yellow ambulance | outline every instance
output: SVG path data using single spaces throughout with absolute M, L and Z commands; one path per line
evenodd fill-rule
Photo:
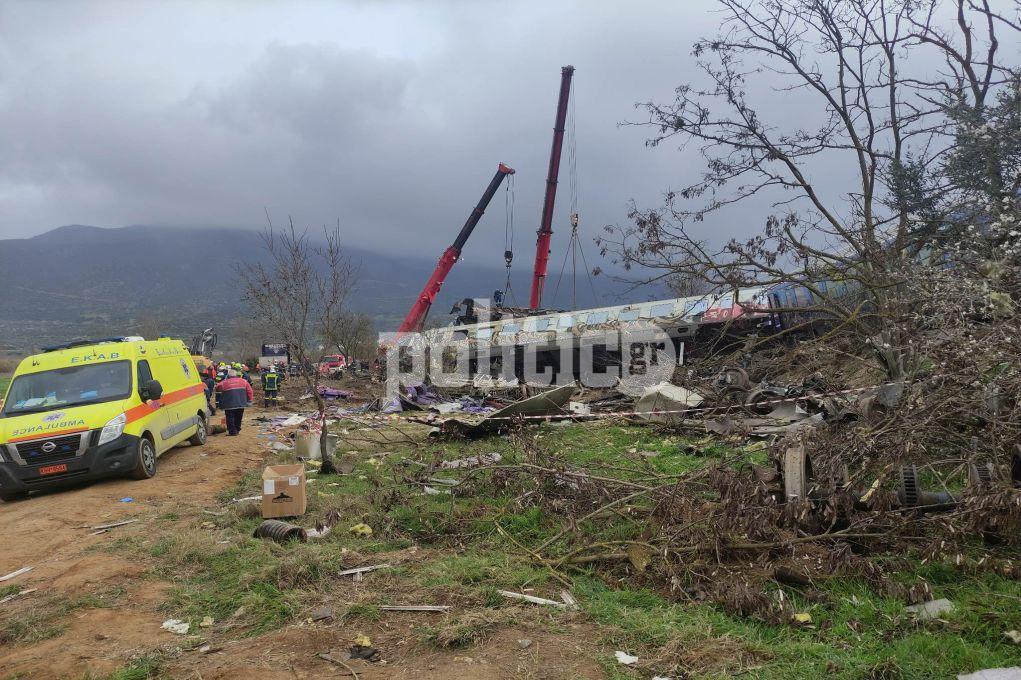
M 49 348 L 20 362 L 0 407 L 0 499 L 10 500 L 27 495 L 31 491 L 117 475 L 146 479 L 156 474 L 156 457 L 185 440 L 200 446 L 206 441 L 209 412 L 203 384 L 187 347 L 179 340 L 148 341 L 135 337 L 75 342 Z

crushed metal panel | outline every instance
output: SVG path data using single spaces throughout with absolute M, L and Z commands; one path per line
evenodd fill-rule
M 515 417 L 530 417 L 554 415 L 565 412 L 565 407 L 576 389 L 576 385 L 570 384 L 553 389 L 513 403 L 491 414 L 479 422 L 474 424 L 452 419 L 444 422 L 441 427 L 441 432 L 445 434 L 457 434 L 473 437 L 497 432 L 507 429 Z
M 810 414 L 806 411 L 798 404 L 794 402 L 785 402 L 780 404 L 767 414 L 767 418 L 778 420 L 784 420 L 790 422 L 795 422 L 807 418 Z
M 645 420 L 665 422 L 678 419 L 682 414 L 676 412 L 699 406 L 705 400 L 701 395 L 676 385 L 667 382 L 663 382 L 646 389 L 643 395 L 636 404 L 635 410 L 638 415 Z M 659 413 L 663 411 L 673 412 L 675 413 Z
M 513 403 L 490 415 L 486 420 L 493 419 L 506 418 L 514 416 L 542 416 L 562 412 L 576 389 L 575 384 L 568 384 Z
M 824 422 L 823 414 L 818 413 L 811 416 L 791 423 L 786 425 L 776 426 L 754 427 L 748 433 L 753 436 L 760 436 L 781 435 L 794 430 L 813 427 L 820 425 Z

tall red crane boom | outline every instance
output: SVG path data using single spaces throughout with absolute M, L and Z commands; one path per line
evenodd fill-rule
M 506 175 L 515 174 L 515 170 L 500 162 L 495 174 L 478 203 L 472 211 L 452 245 L 445 250 L 432 274 L 398 330 L 398 335 L 421 330 L 426 317 L 449 272 L 460 255 L 463 247 L 482 216 Z
M 540 226 L 537 232 L 537 242 L 530 299 L 530 309 L 538 309 L 541 303 L 544 284 L 546 278 L 552 232 L 552 223 L 567 110 L 574 67 L 569 65 L 562 67 L 562 76 L 551 151 L 545 195 Z

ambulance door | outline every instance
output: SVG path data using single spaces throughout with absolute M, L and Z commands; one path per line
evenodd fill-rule
M 161 357 L 154 362 L 155 375 L 164 387 L 164 395 L 175 394 L 174 399 L 165 404 L 168 431 L 166 438 L 171 445 L 176 445 L 184 440 L 186 432 L 193 424 L 191 419 L 183 416 L 183 412 L 187 405 L 181 398 L 180 391 L 183 387 L 183 374 L 179 356 Z
M 146 419 L 146 428 L 153 434 L 157 456 L 170 447 L 171 429 L 168 415 L 169 409 L 158 400 L 149 400 L 148 405 L 156 407 Z M 154 379 L 161 382 L 164 392 L 167 393 L 167 386 L 162 383 L 158 376 L 154 376 L 149 361 L 144 359 L 137 362 L 137 390 L 141 399 L 146 403 L 146 397 L 143 393 L 144 386 Z

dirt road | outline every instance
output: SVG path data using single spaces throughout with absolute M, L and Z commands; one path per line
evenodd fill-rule
M 182 651 L 183 638 L 160 628 L 167 615 L 159 609 L 170 583 L 153 578 L 143 557 L 137 562 L 110 548 L 111 542 L 152 530 L 163 517 L 217 508 L 216 495 L 233 485 L 248 470 L 262 467 L 266 449 L 259 445 L 256 428 L 249 426 L 237 437 L 214 436 L 202 447 L 182 446 L 160 457 L 157 476 L 145 481 L 111 480 L 0 505 L 0 576 L 27 566 L 33 569 L 0 585 L 38 590 L 0 605 L 0 621 L 5 639 L 0 639 L 1 677 L 103 677 L 143 655 L 157 653 L 168 677 L 233 678 L 337 677 L 346 671 L 314 657 L 317 651 L 339 647 L 354 634 L 340 626 L 309 628 L 298 623 L 257 637 L 214 640 L 219 651 L 210 654 Z M 481 646 L 457 653 L 415 646 L 411 632 L 419 622 L 412 615 L 379 624 L 372 632 L 374 641 L 393 651 L 386 664 L 362 664 L 357 672 L 363 678 L 603 677 L 591 654 L 591 632 L 580 622 L 557 632 L 512 627 L 501 631 Z M 138 521 L 95 536 L 89 527 L 128 519 Z M 517 640 L 530 638 L 536 643 L 523 650 Z
M 83 608 L 67 614 L 64 634 L 27 645 L 0 644 L 0 663 L 4 676 L 47 677 L 79 677 L 86 672 L 105 673 L 122 666 L 130 656 L 174 641 L 175 635 L 161 629 L 163 618 L 156 610 L 162 591 L 159 582 L 139 579 L 147 565 L 134 563 L 102 549 L 113 537 L 146 531 L 147 526 L 168 509 L 186 505 L 210 507 L 216 494 L 236 481 L 245 470 L 262 464 L 253 428 L 246 428 L 238 438 L 211 437 L 204 447 L 181 446 L 161 456 L 156 477 L 142 481 L 117 479 L 31 497 L 20 502 L 0 503 L 0 536 L 4 537 L 0 557 L 0 575 L 28 566 L 33 570 L 6 583 L 39 590 L 1 606 L 0 618 L 16 617 L 36 606 L 38 602 L 107 594 L 126 588 L 112 608 Z M 128 519 L 138 521 L 94 537 L 89 527 Z

